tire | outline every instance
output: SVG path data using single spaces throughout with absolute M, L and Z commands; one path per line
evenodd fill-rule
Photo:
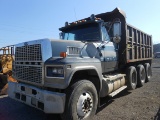
M 149 82 L 151 79 L 152 74 L 152 70 L 150 64 L 149 63 L 145 63 L 144 65 L 146 74 L 146 78 L 145 82 Z
M 73 84 L 67 91 L 66 96 L 67 94 L 66 101 L 65 110 L 61 117 L 64 120 L 79 120 L 83 119 L 86 120 L 90 119 L 95 115 L 97 107 L 98 102 L 98 98 L 97 91 L 93 83 L 87 80 L 82 80 Z M 86 113 L 82 112 L 84 111 L 88 112 Z
M 142 87 L 144 85 L 146 76 L 145 69 L 143 65 L 138 65 L 137 68 L 137 85 L 138 87 Z
M 127 70 L 126 77 L 127 82 L 127 86 L 128 90 L 134 90 L 136 88 L 137 82 L 137 72 L 135 67 L 134 66 L 130 66 Z

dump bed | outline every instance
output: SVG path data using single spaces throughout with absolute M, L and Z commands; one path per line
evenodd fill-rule
M 132 26 L 128 24 L 126 24 L 126 41 L 122 41 L 125 42 L 122 44 L 126 44 L 126 47 L 124 51 L 126 54 L 126 60 L 127 64 L 128 62 L 132 62 L 146 60 L 152 59 L 152 48 L 153 50 L 152 43 L 152 36 L 151 36 Z

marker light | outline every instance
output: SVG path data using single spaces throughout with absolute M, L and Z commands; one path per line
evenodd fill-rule
M 86 20 L 82 20 L 82 22 L 86 22 Z
M 64 57 L 63 58 L 67 57 L 67 53 L 65 52 L 61 52 L 60 55 L 60 57 Z
M 77 24 L 77 22 L 72 22 L 72 24 Z

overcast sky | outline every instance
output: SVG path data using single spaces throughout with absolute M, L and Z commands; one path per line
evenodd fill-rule
M 160 39 L 160 9 L 159 4 L 160 6 L 160 0 L 102 0 L 0 0 L 0 47 L 27 41 L 44 38 L 55 38 L 55 39 L 59 38 L 59 28 L 63 26 L 66 21 L 71 22 L 88 17 L 92 14 L 97 14 L 112 11 L 114 8 L 118 7 L 126 12 L 127 20 L 128 23 L 151 35 L 153 39 L 153 43 L 159 43 Z

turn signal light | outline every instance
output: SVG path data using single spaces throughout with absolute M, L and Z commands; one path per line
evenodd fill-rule
M 65 52 L 61 52 L 60 55 L 60 57 L 64 57 L 63 58 L 67 57 L 67 53 Z
M 82 20 L 82 22 L 86 22 L 86 20 Z

